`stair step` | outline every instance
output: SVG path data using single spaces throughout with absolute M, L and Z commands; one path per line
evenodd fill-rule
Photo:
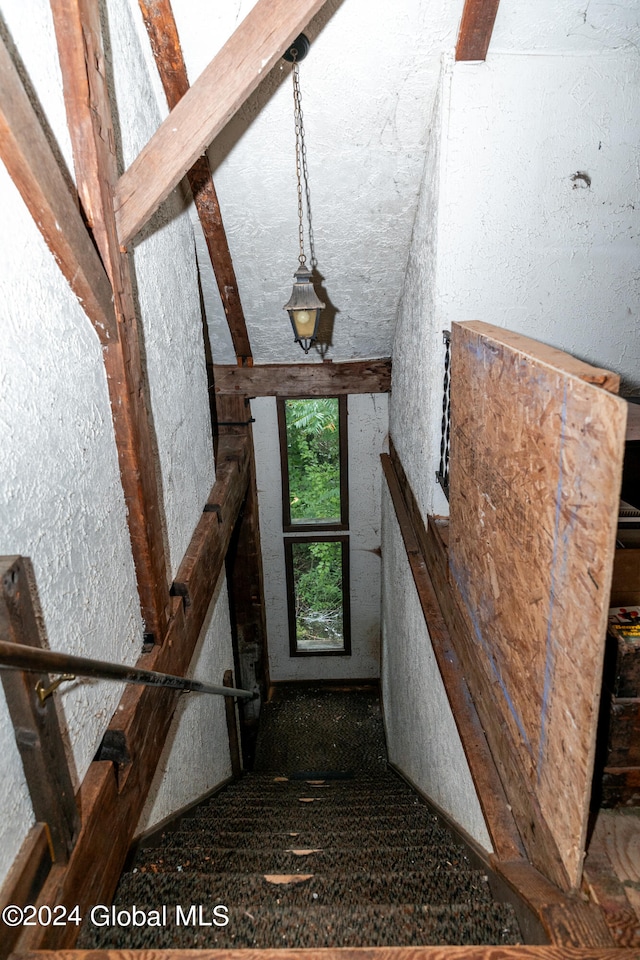
M 374 873 L 330 874 L 309 864 L 295 872 L 288 873 L 278 870 L 261 873 L 240 872 L 217 875 L 190 872 L 179 874 L 179 885 L 175 873 L 145 873 L 129 874 L 123 877 L 116 896 L 116 903 L 167 903 L 175 899 L 177 889 L 182 902 L 207 904 L 224 903 L 252 910 L 270 908 L 278 905 L 295 907 L 340 904 L 340 909 L 376 904 L 383 905 L 422 905 L 432 898 L 437 902 L 446 902 L 455 898 L 459 902 L 491 902 L 491 894 L 486 879 L 477 871 L 457 872 L 433 869 L 426 872 L 399 872 L 384 874 Z
M 414 798 L 392 794 L 355 795 L 347 797 L 339 797 L 328 792 L 321 792 L 316 788 L 299 789 L 287 796 L 280 795 L 266 798 L 236 796 L 222 796 L 215 804 L 205 805 L 198 809 L 196 817 L 204 819 L 210 814 L 216 816 L 235 815 L 241 813 L 248 815 L 277 815 L 285 805 L 308 804 L 310 800 L 317 805 L 328 806 L 343 810 L 345 815 L 359 816 L 362 811 L 378 808 L 382 809 L 390 806 L 398 812 L 404 813 L 415 810 L 421 810 L 429 813 L 428 808 Z
M 289 837 L 297 847 L 334 847 L 354 849 L 371 849 L 375 857 L 376 837 L 368 836 L 355 825 L 345 824 L 341 831 L 318 825 L 297 824 L 295 829 L 288 830 L 280 823 L 276 828 L 270 827 L 260 830 L 252 830 L 249 824 L 243 830 L 231 829 L 223 825 L 214 829 L 203 828 L 197 831 L 184 832 L 184 826 L 176 833 L 165 833 L 162 841 L 168 848 L 178 847 L 190 849 L 214 844 L 220 847 L 242 847 L 253 846 L 259 849 L 263 844 L 271 847 L 282 840 L 283 847 L 290 847 Z M 423 847 L 439 842 L 446 845 L 450 854 L 454 848 L 449 835 L 442 836 L 442 828 L 434 825 L 417 828 L 398 827 L 385 830 L 382 836 L 385 847 L 398 847 L 406 842 L 407 847 Z M 142 850 L 140 856 L 148 856 Z
M 170 848 L 199 846 L 206 844 L 224 847 L 241 846 L 288 848 L 293 845 L 307 847 L 338 847 L 377 850 L 386 847 L 435 844 L 444 844 L 454 848 L 450 834 L 435 820 L 411 818 L 409 823 L 405 818 L 360 817 L 355 819 L 316 815 L 312 817 L 302 815 L 296 810 L 293 814 L 285 811 L 277 818 L 220 818 L 183 820 L 179 829 L 163 833 L 158 840 Z M 145 851 L 156 847 L 141 848 L 139 856 L 147 856 Z
M 396 873 L 401 869 L 411 872 L 419 869 L 432 875 L 434 871 L 471 870 L 469 863 L 461 855 L 454 860 L 450 846 L 430 844 L 426 846 L 409 849 L 403 847 L 364 850 L 348 849 L 339 850 L 296 845 L 294 850 L 318 850 L 303 856 L 290 852 L 283 846 L 278 849 L 226 848 L 210 845 L 164 849 L 135 862 L 138 874 L 154 874 L 196 871 L 202 874 L 234 873 L 244 871 L 255 873 L 269 873 L 324 872 L 331 870 L 344 874 L 370 869 L 374 863 L 376 871 Z
M 95 927 L 88 925 L 82 931 L 78 946 L 90 945 L 92 949 L 197 948 L 302 948 L 378 946 L 454 945 L 467 942 L 479 945 L 520 943 L 514 914 L 511 906 L 479 903 L 420 906 L 359 906 L 344 914 L 329 906 L 276 907 L 264 912 L 250 910 L 228 904 L 229 924 L 225 927 L 190 925 L 177 925 L 170 920 L 174 915 L 175 898 L 168 910 L 170 921 L 166 927 L 131 926 Z M 210 921 L 214 903 L 205 901 L 202 915 Z M 139 904 L 140 909 L 158 909 L 157 902 L 147 906 Z M 190 905 L 180 898 L 184 913 Z

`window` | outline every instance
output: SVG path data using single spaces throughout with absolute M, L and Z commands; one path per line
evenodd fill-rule
M 299 531 L 311 529 L 346 529 L 348 525 L 347 466 L 346 438 L 347 434 L 346 420 L 347 416 L 346 397 L 334 398 L 299 398 L 278 400 L 278 415 L 281 451 L 283 498 L 283 527 L 285 531 Z
M 339 537 L 285 538 L 289 619 L 290 649 L 291 655 L 309 654 L 350 653 L 349 604 L 349 563 L 348 536 Z
M 278 400 L 278 415 L 282 471 L 283 523 L 289 618 L 290 650 L 292 656 L 350 654 L 349 581 L 349 534 L 337 532 L 348 530 L 347 421 L 347 405 L 345 396 L 337 398 L 295 398 Z

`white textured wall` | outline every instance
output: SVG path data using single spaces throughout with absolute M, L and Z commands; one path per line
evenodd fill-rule
M 402 297 L 399 307 L 393 353 L 391 402 L 389 412 L 391 436 L 424 517 L 432 513 L 448 514 L 448 504 L 435 480 L 440 455 L 439 434 L 442 417 L 442 384 L 444 349 L 441 324 L 437 313 L 435 294 L 438 248 L 438 224 L 441 168 L 446 160 L 446 144 L 441 144 L 441 132 L 447 112 L 450 78 L 452 66 L 451 59 L 447 56 L 443 59 L 440 84 L 430 119 L 421 190 L 413 232 Z
M 386 735 L 389 757 L 422 791 L 437 803 L 485 849 L 491 852 L 492 846 L 451 710 L 443 686 L 390 497 L 386 490 L 383 495 L 383 622 L 382 689 Z
M 594 2 L 580 14 L 568 4 L 544 4 L 536 11 L 534 32 L 524 9 L 521 20 L 512 16 L 516 1 L 502 3 L 488 60 L 484 63 L 453 63 L 446 55 L 432 119 L 421 193 L 394 342 L 390 431 L 423 514 L 449 512 L 434 477 L 439 458 L 443 363 L 442 332 L 455 320 L 480 319 L 519 331 L 622 374 L 626 390 L 638 392 L 640 287 L 636 281 L 640 250 L 640 187 L 637 164 L 640 124 L 637 113 L 640 73 L 636 52 L 629 54 L 629 19 L 619 7 L 620 32 L 616 35 L 609 5 Z M 444 712 L 423 713 L 410 742 L 404 743 L 403 724 L 412 722 L 394 692 L 404 690 L 417 701 L 416 683 L 429 701 L 441 702 L 444 693 L 417 607 L 395 570 L 395 524 L 385 515 L 383 546 L 385 584 L 383 594 L 384 623 L 383 668 L 386 712 L 392 757 L 429 793 L 445 791 L 443 805 L 468 829 L 466 809 L 456 815 L 457 778 L 439 784 L 431 769 L 433 744 L 444 750 L 457 749 L 457 737 Z M 535 56 L 517 52 L 523 42 L 536 48 Z M 416 651 L 417 630 L 427 645 Z M 571 179 L 581 171 L 591 180 Z M 526 26 L 524 39 L 516 24 Z
M 133 664 L 140 654 L 143 634 L 101 349 L 87 317 L 77 303 L 4 168 L 0 166 L 0 322 L 3 338 L 0 354 L 0 553 L 32 557 L 51 649 Z M 187 216 L 178 216 L 180 201 L 175 199 L 136 250 L 135 263 L 167 525 L 167 539 L 172 569 L 177 567 L 214 480 L 206 381 L 191 227 Z M 25 73 L 67 164 L 72 165 L 55 43 L 48 0 L 0 0 L 0 16 L 11 42 L 19 48 Z M 108 20 L 118 75 L 117 108 L 128 158 L 153 131 L 158 117 L 141 64 L 141 53 L 133 22 L 133 1 L 108 0 Z M 73 752 L 71 760 L 76 785 L 82 780 L 122 693 L 121 685 L 79 680 L 62 688 L 58 695 Z M 34 819 L 3 696 L 0 692 L 0 883 Z M 230 658 L 230 630 L 222 601 L 200 660 L 215 670 Z M 218 712 L 205 715 L 207 735 L 190 737 L 194 766 L 207 768 L 207 789 L 216 770 L 208 762 L 210 743 L 226 738 L 226 727 Z M 164 795 L 180 794 L 175 781 L 185 771 L 171 761 Z M 222 762 L 219 776 L 227 776 Z
M 160 823 L 175 812 L 187 806 L 231 776 L 231 764 L 225 714 L 225 701 L 223 697 L 209 695 L 183 694 L 180 700 L 152 786 L 136 832 L 141 833 Z M 226 581 L 223 573 L 218 583 L 188 675 L 200 681 L 222 685 L 225 670 L 233 670 L 233 654 L 229 643 L 230 627 Z
M 335 311 L 331 356 L 342 359 L 389 355 L 422 169 L 426 124 L 438 72 L 440 49 L 453 46 L 464 0 L 330 0 L 305 30 L 313 44 L 300 69 L 316 256 L 323 280 L 322 297 Z M 289 65 L 277 65 L 219 136 L 209 151 L 256 362 L 296 362 L 301 356 L 282 307 L 289 297 L 298 255 L 292 84 Z M 205 0 L 174 0 L 173 6 L 192 83 L 256 1 L 212 4 Z M 235 362 L 214 280 L 205 274 L 204 290 L 214 346 L 221 361 Z M 205 267 L 208 257 L 203 248 L 201 261 Z M 207 29 L 193 29 L 196 24 L 207 24 Z
M 448 327 L 453 320 L 478 319 L 508 327 L 622 374 L 626 391 L 640 392 L 638 317 L 640 306 L 637 266 L 640 253 L 640 180 L 638 176 L 640 65 L 635 49 L 633 54 L 611 51 L 587 55 L 494 55 L 484 64 L 457 64 L 453 76 L 447 139 L 447 157 L 439 214 L 436 308 L 439 326 Z M 572 179 L 578 171 L 588 174 L 592 185 Z
M 348 397 L 351 614 L 352 656 L 290 657 L 282 520 L 282 504 L 280 458 L 275 398 L 252 399 L 252 414 L 256 419 L 254 434 L 265 592 L 270 676 L 272 681 L 317 679 L 372 678 L 379 676 L 380 596 L 380 497 L 381 469 L 379 455 L 385 449 L 387 429 L 387 395 L 361 395 Z

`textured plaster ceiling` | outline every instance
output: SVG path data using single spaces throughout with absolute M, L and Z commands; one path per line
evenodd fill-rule
M 331 342 L 327 356 L 335 360 L 389 355 L 417 204 L 432 105 L 440 79 L 442 59 L 453 55 L 464 0 L 329 0 L 305 31 L 312 46 L 300 69 L 317 271 L 323 280 L 318 291 L 328 306 L 324 316 Z M 283 61 L 266 78 L 210 148 L 209 154 L 256 362 L 299 361 L 304 357 L 294 341 L 282 306 L 289 297 L 298 251 L 291 67 Z M 634 47 L 640 39 L 637 0 L 535 0 L 501 0 L 489 54 L 600 52 Z M 172 0 L 190 80 L 194 80 L 253 6 L 256 0 L 228 0 L 214 5 L 208 0 Z M 234 362 L 235 358 L 204 242 L 196 229 L 204 297 L 216 362 Z

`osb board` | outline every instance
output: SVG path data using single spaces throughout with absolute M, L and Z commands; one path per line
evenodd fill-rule
M 626 423 L 626 403 L 602 387 L 615 388 L 615 378 L 535 341 L 480 322 L 453 325 L 452 336 L 450 511 L 450 568 L 474 642 L 471 685 L 476 685 L 478 697 L 490 698 L 496 718 L 487 732 L 498 752 L 508 746 L 534 797 L 573 887 L 580 881 L 588 809 Z M 541 850 L 536 864 L 544 869 L 546 851 Z M 507 794 L 517 786 L 506 783 Z M 531 824 L 521 825 L 531 835 Z

